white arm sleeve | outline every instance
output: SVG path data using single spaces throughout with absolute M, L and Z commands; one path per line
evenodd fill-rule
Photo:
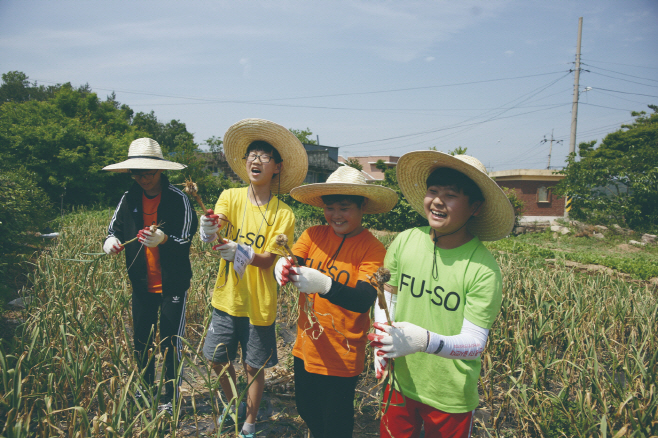
M 489 330 L 476 325 L 464 318 L 462 328 L 459 335 L 449 336 L 443 336 L 429 331 L 430 338 L 426 352 L 432 354 L 449 359 L 462 359 L 471 360 L 479 358 L 485 347 L 487 341 Z
M 392 294 L 388 291 L 384 291 L 385 300 L 389 310 L 391 321 L 395 321 L 395 310 L 397 299 L 397 294 Z M 386 314 L 384 310 L 379 307 L 379 297 L 374 306 L 374 322 L 387 323 Z

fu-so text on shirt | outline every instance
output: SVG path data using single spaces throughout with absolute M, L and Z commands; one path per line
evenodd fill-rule
M 245 244 L 249 246 L 254 246 L 260 249 L 264 247 L 265 241 L 265 236 L 260 234 L 256 235 L 255 233 L 251 232 L 246 233 L 246 237 L 240 234 L 241 230 L 239 229 L 235 232 L 235 236 L 231 236 L 230 239 L 237 242 L 238 237 L 240 238 L 240 242 Z
M 405 292 L 408 290 L 414 298 L 421 298 L 425 295 L 429 295 L 431 303 L 437 306 L 442 306 L 449 311 L 456 311 L 459 307 L 461 299 L 459 294 L 455 292 L 450 292 L 446 293 L 444 288 L 440 286 L 436 286 L 432 289 L 426 289 L 426 284 L 429 285 L 429 281 L 424 280 L 420 281 L 412 276 L 402 273 L 399 287 L 398 294 Z
M 350 278 L 350 273 L 344 270 L 337 271 L 339 270 L 334 265 L 330 266 L 328 270 L 322 269 L 323 262 L 318 260 L 317 266 L 313 266 L 314 259 L 306 258 L 305 263 L 307 267 L 313 268 L 323 273 L 327 274 L 335 281 L 344 285 L 348 285 Z

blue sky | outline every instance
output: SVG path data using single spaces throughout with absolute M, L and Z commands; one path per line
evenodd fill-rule
M 223 137 L 228 126 L 246 117 L 265 118 L 295 129 L 309 128 L 323 145 L 339 146 L 341 156 L 392 155 L 433 147 L 444 152 L 464 146 L 491 170 L 547 167 L 550 143 L 541 141 L 555 136 L 550 166 L 562 166 L 569 149 L 573 88 L 578 18 L 583 17 L 581 72 L 577 142 L 598 140 L 632 120 L 631 111 L 648 110 L 647 104 L 658 104 L 658 4 L 655 0 L 523 1 L 186 1 L 36 1 L 0 0 L 0 72 L 21 71 L 40 84 L 71 82 L 75 87 L 86 83 L 103 99 L 114 90 L 118 100 L 137 111 L 154 112 L 161 122 L 176 119 L 184 123 L 200 145 L 211 136 Z

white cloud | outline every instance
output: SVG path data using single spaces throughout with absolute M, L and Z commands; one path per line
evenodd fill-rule
M 515 52 L 512 50 L 507 50 L 504 52 L 505 56 L 509 57 L 513 56 Z
M 435 57 L 431 56 L 429 56 L 425 58 L 425 61 L 430 62 L 434 61 L 435 59 Z

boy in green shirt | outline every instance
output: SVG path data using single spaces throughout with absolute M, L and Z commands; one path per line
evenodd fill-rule
M 385 265 L 391 272 L 391 279 L 385 287 L 389 307 L 394 307 L 394 323 L 390 327 L 376 305 L 375 326 L 380 332 L 368 335 L 376 352 L 375 367 L 378 378 L 385 372 L 386 361 L 395 358 L 396 387 L 385 389 L 384 397 L 387 401 L 391 390 L 391 402 L 381 420 L 380 432 L 382 437 L 418 437 L 423 427 L 427 436 L 469 437 L 473 411 L 479 403 L 477 385 L 480 372 L 480 356 L 485 346 L 489 331 L 500 309 L 502 298 L 502 282 L 500 270 L 494 258 L 480 241 L 501 239 L 511 232 L 514 222 L 514 211 L 505 194 L 487 174 L 486 169 L 477 159 L 466 155 L 453 156 L 435 151 L 418 151 L 404 154 L 397 163 L 397 175 L 401 190 L 412 207 L 428 219 L 429 226 L 411 229 L 399 234 L 388 249 Z

